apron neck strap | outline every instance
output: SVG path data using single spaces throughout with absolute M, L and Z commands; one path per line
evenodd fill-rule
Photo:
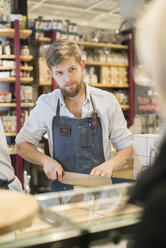
M 92 113 L 92 132 L 95 133 L 96 131 L 97 125 L 98 127 L 98 122 L 97 120 L 98 114 L 95 109 L 91 95 L 90 94 L 90 98 L 93 110 Z M 60 114 L 60 102 L 58 98 L 58 101 L 56 111 L 56 119 L 55 124 L 57 128 L 59 126 Z
M 97 120 L 98 114 L 96 110 L 95 109 L 93 101 L 91 96 L 90 94 L 90 98 L 93 110 L 92 113 L 92 132 L 95 133 L 96 131 L 96 129 L 98 125 L 98 121 Z
M 57 103 L 56 114 L 56 121 L 55 122 L 57 128 L 59 126 L 60 112 L 60 105 L 59 101 L 60 102 L 58 98 L 58 105 Z

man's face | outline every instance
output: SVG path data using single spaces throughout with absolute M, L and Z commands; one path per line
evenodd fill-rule
M 65 60 L 60 64 L 56 66 L 52 67 L 51 74 L 54 79 L 55 80 L 58 87 L 62 92 L 64 96 L 69 97 L 73 97 L 77 95 L 80 91 L 82 86 L 83 80 L 83 73 L 84 67 L 85 65 L 83 59 L 80 63 L 79 65 L 78 61 L 77 63 L 74 57 L 69 58 L 71 59 Z

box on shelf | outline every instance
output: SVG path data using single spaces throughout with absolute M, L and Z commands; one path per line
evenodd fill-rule
M 32 94 L 33 90 L 32 92 L 32 86 L 26 86 L 22 85 L 21 88 L 21 102 L 32 102 Z
M 157 154 L 158 150 L 160 135 L 158 134 L 135 134 L 134 137 L 134 147 L 135 151 L 134 160 L 134 177 L 137 178 L 138 174 L 149 166 L 153 165 L 153 163 Z
M 109 84 L 111 80 L 110 69 L 108 66 L 103 66 L 101 67 L 100 76 L 100 82 L 104 84 Z
M 51 85 L 52 82 L 51 77 L 48 72 L 48 66 L 47 68 L 46 58 L 42 57 L 39 57 L 36 61 L 36 80 L 37 84 L 42 85 Z

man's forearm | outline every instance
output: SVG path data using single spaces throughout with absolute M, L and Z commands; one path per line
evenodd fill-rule
M 132 146 L 125 148 L 121 150 L 117 151 L 116 155 L 107 161 L 107 163 L 110 163 L 111 168 L 112 166 L 112 171 L 118 170 L 120 169 L 128 163 L 133 159 L 133 146 Z
M 29 143 L 25 143 L 27 142 L 23 143 L 16 144 L 17 153 L 26 160 L 31 163 L 39 165 L 43 165 L 45 160 L 48 159 L 48 156 L 42 153 L 33 145 Z

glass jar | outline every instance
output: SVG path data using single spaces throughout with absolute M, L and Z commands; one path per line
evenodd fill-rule
M 26 44 L 25 46 L 21 46 L 21 55 L 29 55 L 30 53 L 29 48 Z

